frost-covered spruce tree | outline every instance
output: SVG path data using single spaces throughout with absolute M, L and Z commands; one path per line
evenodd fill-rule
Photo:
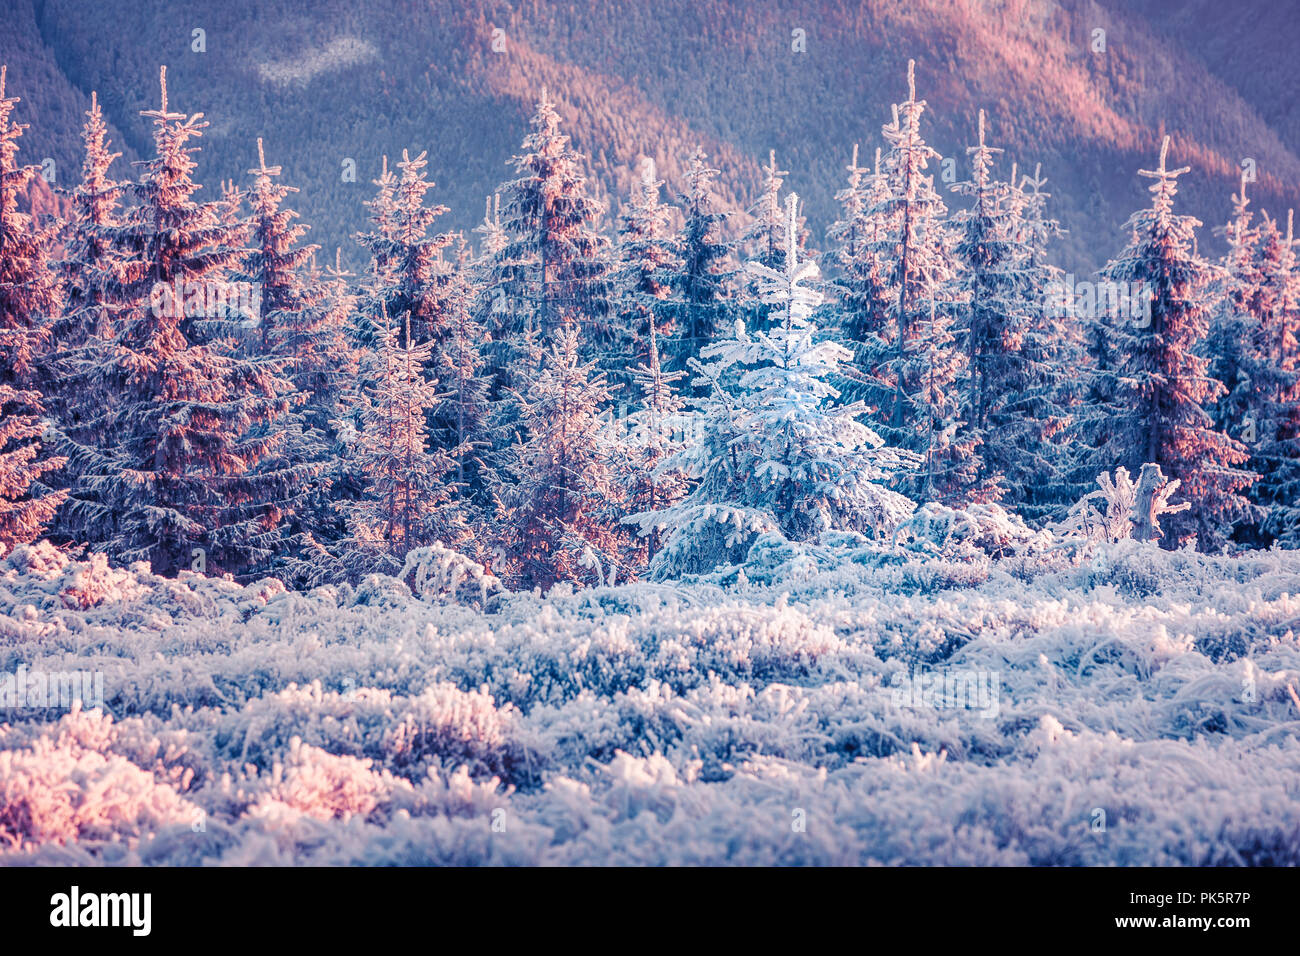
M 426 415 L 438 400 L 437 383 L 427 378 L 422 370 L 429 364 L 431 344 L 414 342 L 406 316 L 400 329 L 390 324 L 381 310 L 378 350 L 371 358 L 374 365 L 369 377 L 375 383 L 361 395 L 360 418 L 362 424 L 351 463 L 366 484 L 361 498 L 345 505 L 349 534 L 342 546 L 342 564 L 354 578 L 372 573 L 399 574 L 410 550 L 439 542 L 456 549 L 467 535 L 462 510 L 453 504 L 455 463 L 443 448 L 430 447 Z
M 1067 419 L 1059 393 L 1062 377 L 1060 331 L 1044 321 L 1047 270 L 1037 264 L 1031 227 L 1026 221 L 1028 199 L 1015 182 L 1015 167 L 1008 182 L 993 177 L 995 149 L 985 142 L 985 111 L 979 110 L 977 146 L 967 148 L 973 178 L 953 185 L 954 192 L 969 198 L 971 205 L 954 217 L 962 233 L 955 250 L 960 266 L 957 330 L 965 345 L 960 432 L 974 438 L 980 462 L 978 494 L 1017 505 L 1033 502 L 1039 490 L 1057 480 L 1059 435 Z
M 370 230 L 354 234 L 353 239 L 370 250 L 370 260 L 358 288 L 357 309 L 352 321 L 352 338 L 359 347 L 376 349 L 382 328 L 386 328 L 387 318 L 381 318 L 381 306 L 385 310 L 399 280 L 397 265 L 390 262 L 388 253 L 395 241 L 396 231 L 396 194 L 398 178 L 383 155 L 379 177 L 371 182 L 376 188 L 375 196 L 365 202 Z
M 913 503 L 887 486 L 917 462 L 917 456 L 886 446 L 877 434 L 858 420 L 866 410 L 861 404 L 834 405 L 839 393 L 827 381 L 851 355 L 843 346 L 820 337 L 811 317 L 821 295 L 803 285 L 819 276 L 815 262 L 801 262 L 794 238 L 797 227 L 796 196 L 787 198 L 787 244 L 782 272 L 752 260 L 746 267 L 757 281 L 762 301 L 772 308 L 772 328 L 749 333 L 739 324 L 735 338 L 714 343 L 704 350 L 704 358 L 715 358 L 714 369 L 700 368 L 704 378 L 719 382 L 718 370 L 734 365 L 743 367 L 736 396 L 718 395 L 705 410 L 703 446 L 717 454 L 713 461 L 689 453 L 679 458 L 701 481 L 682 504 L 632 518 L 646 532 L 655 528 L 673 528 L 655 572 L 708 570 L 717 563 L 744 557 L 742 550 L 758 531 L 778 530 L 789 539 L 803 541 L 830 530 L 848 530 L 872 535 L 887 534 L 912 512 Z
M 122 154 L 110 151 L 106 124 L 96 93 L 92 93 L 91 109 L 87 113 L 82 135 L 84 150 L 81 183 L 71 192 L 68 217 L 64 230 L 64 252 L 59 268 L 64 288 L 64 307 L 54 329 L 54 337 L 61 352 L 71 352 L 111 327 L 103 287 L 121 280 L 121 256 L 105 231 L 119 223 L 121 201 L 127 186 L 110 176 L 112 164 Z
M 1199 548 L 1210 550 L 1223 545 L 1234 521 L 1246 514 L 1247 502 L 1242 493 L 1257 476 L 1241 467 L 1249 457 L 1242 443 L 1215 428 L 1207 409 L 1224 391 L 1224 386 L 1207 374 L 1208 360 L 1196 353 L 1207 332 L 1211 305 L 1206 294 L 1212 268 L 1196 254 L 1193 242 L 1197 219 L 1173 213 L 1178 177 L 1190 168 L 1168 169 L 1169 136 L 1163 139 L 1158 168 L 1138 173 L 1152 180 L 1153 206 L 1135 213 L 1126 224 L 1133 238 L 1127 248 L 1101 271 L 1104 278 L 1151 296 L 1151 321 L 1119 321 L 1114 324 L 1117 354 L 1115 416 L 1103 455 L 1137 474 L 1145 462 L 1159 465 L 1166 476 L 1179 481 L 1182 495 L 1192 508 L 1172 518 L 1162 542 L 1169 545 L 1196 534 Z
M 424 197 L 435 184 L 426 177 L 426 151 L 413 158 L 404 149 L 401 161 L 396 164 L 401 174 L 394 184 L 381 175 L 378 195 L 372 207 L 372 218 L 379 216 L 376 230 L 359 236 L 359 240 L 370 252 L 376 274 L 386 275 L 387 283 L 370 302 L 372 310 L 382 309 L 389 316 L 409 314 L 412 337 L 416 343 L 433 342 L 436 354 L 447 331 L 444 290 L 451 267 L 442 255 L 455 239 L 450 233 L 430 234 L 430 226 L 449 211 L 445 205 L 427 206 Z
M 506 566 L 492 571 L 523 588 L 540 587 L 545 589 L 558 582 L 607 583 L 625 579 L 630 573 L 627 533 L 611 518 L 611 506 L 619 500 L 619 491 L 609 459 L 609 427 L 602 418 L 611 397 L 604 373 L 597 371 L 595 361 L 582 359 L 577 322 L 569 316 L 556 331 L 549 346 L 541 350 L 540 369 L 529 378 L 525 392 L 517 395 L 520 435 L 511 452 L 506 471 L 514 483 L 502 486 L 498 528 Z
M 515 374 L 522 351 L 519 342 L 525 328 L 531 324 L 545 341 L 570 318 L 579 324 L 584 348 L 589 355 L 604 354 L 616 335 L 609 308 L 609 241 L 599 230 L 605 208 L 588 190 L 584 156 L 573 149 L 568 136 L 561 133 L 559 114 L 544 89 L 520 153 L 513 159 L 518 178 L 502 185 L 502 226 L 508 241 L 494 256 L 489 282 L 496 290 L 487 330 L 494 341 L 493 370 L 507 386 L 521 383 Z
M 739 245 L 750 260 L 777 270 L 783 270 L 786 251 L 789 246 L 788 227 L 780 196 L 780 190 L 789 171 L 777 168 L 775 150 L 770 150 L 768 164 L 762 167 L 763 178 L 758 198 L 748 211 L 751 221 L 739 240 Z M 771 319 L 770 310 L 761 300 L 761 294 L 753 277 L 745 273 L 740 276 L 741 284 L 739 303 L 743 308 L 745 321 L 749 328 L 764 328 Z M 808 233 L 802 218 L 796 223 L 794 235 L 799 253 L 804 256 Z
M 346 572 L 338 558 L 341 541 L 347 536 L 346 514 L 349 503 L 357 500 L 364 491 L 364 480 L 346 458 L 360 428 L 361 359 L 367 353 L 355 346 L 350 333 L 355 311 L 356 295 L 351 286 L 352 274 L 343 267 L 341 249 L 336 249 L 334 262 L 320 271 L 313 262 L 306 281 L 315 292 L 313 304 L 296 315 L 283 344 L 290 356 L 289 379 L 303 401 L 298 411 L 304 428 L 322 440 L 324 468 L 296 522 L 300 533 L 292 548 L 275 567 L 275 573 L 300 586 L 307 587 L 342 579 Z
M 46 351 L 50 327 L 61 306 L 58 278 L 49 265 L 54 249 L 54 234 L 18 209 L 18 196 L 40 167 L 17 165 L 18 141 L 27 125 L 14 122 L 13 113 L 19 98 L 6 95 L 6 68 L 0 65 L 0 544 L 6 547 L 38 537 L 62 501 L 65 493 L 48 490 L 40 479 L 63 464 L 62 459 L 49 457 L 41 448 L 45 409 L 41 393 L 36 389 L 38 368 Z
M 1209 332 L 1200 350 L 1210 360 L 1209 371 L 1212 377 L 1223 384 L 1225 391 L 1210 410 L 1216 427 L 1222 431 L 1240 436 L 1248 421 L 1253 421 L 1252 383 L 1260 370 L 1255 367 L 1255 354 L 1251 347 L 1259 324 L 1259 256 L 1260 228 L 1252 223 L 1253 215 L 1246 192 L 1246 175 L 1243 170 L 1238 192 L 1232 196 L 1233 215 L 1222 231 L 1228 241 L 1228 250 L 1219 273 L 1209 285 L 1216 306 L 1210 320 Z
M 15 122 L 13 115 L 20 98 L 5 95 L 7 67 L 0 65 L 0 383 L 21 387 L 35 383 L 39 364 L 48 346 L 52 324 L 62 305 L 58 277 L 50 266 L 55 246 L 55 230 L 51 227 L 43 227 L 31 216 L 19 210 L 18 195 L 39 172 L 39 166 L 22 166 L 17 163 L 18 141 L 28 125 Z
M 484 220 L 472 230 L 481 235 L 478 262 L 489 262 L 490 258 L 500 252 L 509 241 L 501 222 L 499 193 L 486 199 Z
M 1251 498 L 1264 512 L 1255 535 L 1256 544 L 1275 541 L 1287 548 L 1300 548 L 1300 341 L 1300 279 L 1293 232 L 1293 213 L 1289 212 L 1285 234 L 1266 215 L 1259 235 L 1258 280 L 1256 306 L 1258 318 L 1249 344 L 1252 355 L 1251 403 L 1243 434 L 1251 453 L 1249 468 L 1261 477 L 1251 490 Z
M 491 380 L 485 352 L 488 336 L 476 318 L 474 304 L 479 295 L 474 283 L 474 266 L 468 255 L 460 257 L 447 274 L 441 293 L 441 330 L 431 367 L 442 393 L 430 417 L 431 439 L 455 461 L 455 480 L 460 493 L 469 496 L 477 513 L 487 507 L 489 494 L 496 481 L 494 460 L 490 453 L 493 447 L 492 432 Z
M 283 431 L 284 441 L 260 463 L 257 471 L 278 476 L 284 483 L 282 495 L 267 505 L 280 513 L 280 541 L 275 544 L 266 570 L 297 583 L 319 580 L 317 562 L 326 541 L 336 540 L 340 524 L 332 493 L 338 437 L 334 423 L 342 413 L 344 396 L 357 377 L 358 355 L 348 340 L 346 324 L 351 303 L 336 256 L 336 270 L 327 277 L 316 268 L 316 246 L 300 243 L 309 228 L 294 221 L 298 214 L 283 203 L 297 189 L 276 181 L 282 168 L 266 165 L 263 141 L 258 139 L 258 165 L 248 171 L 254 182 L 247 195 L 251 213 L 251 249 L 232 277 L 258 290 L 258 311 L 247 346 L 255 354 L 279 360 L 287 386 L 288 411 L 276 420 L 259 426 L 263 432 Z
M 648 364 L 642 363 L 633 371 L 633 383 L 638 395 L 638 409 L 624 418 L 611 420 L 616 433 L 609 442 L 610 454 L 617 481 L 623 491 L 617 504 L 619 520 L 627 513 L 637 514 L 656 511 L 673 505 L 686 494 L 688 481 L 685 472 L 667 461 L 682 452 L 688 419 L 684 412 L 685 404 L 677 392 L 676 384 L 685 373 L 665 370 L 661 364 L 656 326 L 652 315 L 649 321 Z M 652 527 L 647 534 L 638 537 L 639 553 L 632 555 L 637 568 L 642 570 L 660 549 L 662 532 Z
M 887 286 L 889 304 L 883 334 L 870 338 L 859 351 L 872 383 L 864 391 L 864 401 L 877 409 L 878 430 L 887 444 L 917 452 L 924 462 L 905 487 L 917 500 L 962 504 L 980 483 L 977 438 L 958 435 L 960 420 L 958 384 L 966 358 L 951 328 L 956 297 L 952 235 L 946 222 L 947 208 L 926 171 L 930 161 L 939 155 L 921 136 L 920 122 L 927 103 L 916 98 L 914 64 L 909 60 L 908 99 L 896 107 L 895 119 L 881 130 L 890 148 L 886 158 L 887 192 L 870 212 L 881 221 L 881 231 L 870 247 L 891 264 Z
M 64 443 L 74 478 L 66 513 L 79 538 L 121 563 L 148 559 L 160 574 L 188 568 L 239 573 L 266 560 L 281 516 L 274 504 L 283 498 L 290 474 L 259 472 L 259 463 L 278 448 L 283 436 L 260 427 L 285 415 L 288 389 L 277 360 L 240 354 L 228 337 L 206 335 L 203 322 L 232 324 L 230 310 L 221 303 L 230 269 L 244 256 L 245 225 L 225 222 L 221 202 L 197 203 L 192 141 L 206 125 L 200 113 L 190 116 L 168 110 L 164 67 L 161 108 L 141 114 L 153 121 L 155 156 L 143 163 L 141 181 L 130 188 L 137 202 L 106 235 L 126 258 L 122 279 L 105 290 L 119 309 L 113 338 L 78 371 L 80 390 L 75 426 Z
M 1035 523 L 1058 519 L 1086 490 L 1077 483 L 1075 471 L 1078 459 L 1073 423 L 1077 414 L 1081 387 L 1079 370 L 1084 367 L 1084 332 L 1073 316 L 1048 296 L 1049 290 L 1062 289 L 1062 270 L 1049 261 L 1048 248 L 1064 231 L 1057 220 L 1051 218 L 1047 210 L 1047 180 L 1037 163 L 1033 176 L 1022 176 L 1018 182 L 1014 164 L 1010 182 L 1010 213 L 1023 258 L 1022 267 L 1026 275 L 1029 319 L 1020 351 L 1027 365 L 1028 379 L 1022 391 L 1006 407 L 1005 414 L 1033 421 L 1032 446 L 1021 481 L 1012 480 L 1011 499 L 1022 516 Z M 1096 474 L 1087 478 L 1089 488 Z
M 790 171 L 778 169 L 774 149 L 769 151 L 768 164 L 762 167 L 763 179 L 758 198 L 748 211 L 751 221 L 741 238 L 741 245 L 749 261 L 756 261 L 770 268 L 779 269 L 783 267 L 785 252 L 788 246 L 785 235 L 786 225 L 780 193 L 785 178 Z
M 120 223 L 121 201 L 127 186 L 109 177 L 112 163 L 121 154 L 109 151 L 107 127 L 95 92 L 83 130 L 84 155 L 81 182 L 71 193 L 68 219 L 63 232 L 63 259 L 56 265 L 62 285 L 63 307 L 52 327 L 52 347 L 45 357 L 41 375 L 47 391 L 47 411 L 58 422 L 73 430 L 78 426 L 72 418 L 81 384 L 77 371 L 95 365 L 96 351 L 104 348 L 115 327 L 114 314 L 117 308 L 105 291 L 124 281 L 123 268 L 127 260 L 109 234 Z
M 727 323 L 732 272 L 730 265 L 733 244 L 723 236 L 729 214 L 720 209 L 712 185 L 719 172 L 708 165 L 706 153 L 698 146 L 691 156 L 686 178 L 687 189 L 681 201 L 683 224 L 676 243 L 681 264 L 673 278 L 676 332 L 664 342 L 664 364 L 667 369 L 684 373 L 689 364 Z
M 842 204 L 841 216 L 827 232 L 834 245 L 834 260 L 837 272 L 834 285 L 838 295 L 836 324 L 841 337 L 854 353 L 854 361 L 845 365 L 845 379 L 839 386 L 847 399 L 864 395 L 867 379 L 864 358 L 858 354 L 865 343 L 883 340 L 891 300 L 887 278 L 890 266 L 877 244 L 882 234 L 882 223 L 879 211 L 888 193 L 888 181 L 881 169 L 881 150 L 877 148 L 872 172 L 858 165 L 858 147 L 855 143 L 847 186 L 835 196 Z
M 954 251 L 960 264 L 959 297 L 955 327 L 964 342 L 966 357 L 960 386 L 962 433 L 975 438 L 982 492 L 992 501 L 1002 497 L 1007 491 L 1003 471 L 1008 455 L 1016 455 L 1019 435 L 1006 434 L 1007 426 L 1022 426 L 1022 422 L 1005 420 L 999 413 L 1007 397 L 1017 394 L 1027 379 L 1019 351 L 1028 322 L 1027 277 L 1020 267 L 1024 258 L 1018 243 L 1010 185 L 993 178 L 994 157 L 1003 150 L 986 144 L 985 112 L 978 112 L 978 143 L 966 150 L 973 178 L 953 184 L 953 191 L 970 199 L 971 206 L 952 217 L 961 234 Z M 998 444 L 989 444 L 991 435 L 997 434 Z
M 45 426 L 40 416 L 41 397 L 38 391 L 16 389 L 0 382 L 0 556 L 17 544 L 30 542 L 41 535 L 66 497 L 66 491 L 48 489 L 42 479 L 46 474 L 59 468 L 66 459 L 44 455 L 39 439 Z
M 651 365 L 650 345 L 651 328 L 656 326 L 656 334 L 672 334 L 674 309 L 672 280 L 680 268 L 681 262 L 668 229 L 668 209 L 660 200 L 661 181 L 657 179 L 654 160 L 646 158 L 629 202 L 620 216 L 616 253 L 617 260 L 612 283 L 618 331 L 612 349 L 603 356 L 601 365 L 625 402 L 629 400 L 635 367 Z

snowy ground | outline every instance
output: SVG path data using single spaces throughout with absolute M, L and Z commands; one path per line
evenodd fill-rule
M 1300 864 L 1300 553 L 1276 552 L 1215 559 L 1124 543 L 1068 557 L 969 563 L 909 560 L 798 561 L 688 585 L 633 585 L 550 597 L 495 596 L 484 611 L 415 600 L 396 580 L 302 595 L 188 575 L 176 580 L 67 560 L 43 544 L 0 558 L 0 674 L 103 672 L 103 712 L 8 707 L 0 718 L 0 863 L 623 864 Z M 919 667 L 973 681 L 957 707 L 903 689 Z

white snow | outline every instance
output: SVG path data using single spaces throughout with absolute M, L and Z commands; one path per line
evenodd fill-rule
M 1220 558 L 1138 544 L 984 533 L 981 519 L 966 534 L 931 539 L 924 553 L 843 533 L 801 546 L 764 534 L 746 565 L 688 581 L 523 594 L 491 593 L 431 551 L 420 574 L 426 603 L 393 577 L 295 594 L 268 580 L 249 587 L 183 572 L 178 579 L 67 558 L 43 542 L 0 558 L 0 681 L 17 671 L 104 673 L 104 711 L 0 709 L 0 863 L 229 864 L 1300 864 L 1300 552 L 1272 551 Z M 904 681 L 924 673 L 995 680 L 996 708 L 934 707 L 934 698 L 897 693 Z

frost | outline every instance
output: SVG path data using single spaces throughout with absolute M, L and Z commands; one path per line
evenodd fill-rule
M 375 575 L 356 588 L 319 588 L 307 594 L 186 574 L 173 579 L 21 545 L 0 565 L 0 672 L 103 670 L 104 711 L 8 708 L 0 730 L 0 862 L 156 864 L 678 865 L 709 864 L 1181 865 L 1300 864 L 1300 638 L 1300 553 L 1276 550 L 1226 557 L 1156 549 L 1132 539 L 1073 548 L 992 508 L 925 507 L 893 543 L 846 531 L 794 543 L 773 530 L 755 534 L 739 564 L 677 582 L 498 594 L 481 607 L 472 571 L 459 583 L 469 602 L 449 601 L 440 569 L 467 567 L 432 548 L 416 596 L 398 579 Z M 978 676 L 996 696 L 996 708 L 897 700 L 899 683 L 922 673 Z M 1099 806 L 1110 823 L 1104 835 L 1089 828 Z M 808 827 L 791 829 L 797 807 Z

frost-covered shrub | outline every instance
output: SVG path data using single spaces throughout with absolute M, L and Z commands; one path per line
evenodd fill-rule
M 370 592 L 398 598 L 354 602 L 348 588 L 300 594 L 193 575 L 162 579 L 142 564 L 122 570 L 113 596 L 73 608 L 60 597 L 100 567 L 37 547 L 24 553 L 24 571 L 0 564 L 0 678 L 18 669 L 105 671 L 105 701 L 117 717 L 13 707 L 0 716 L 0 864 L 850 864 L 1300 864 L 1300 749 L 1293 738 L 1300 690 L 1300 553 L 1278 550 L 1227 556 L 1089 541 L 993 558 L 958 534 L 936 536 L 957 558 L 838 532 L 802 542 L 757 535 L 732 570 L 681 581 L 497 596 L 492 611 L 412 599 L 384 578 Z M 922 673 L 981 674 L 996 691 L 996 707 L 980 709 L 895 698 L 900 679 Z M 1064 553 L 1070 560 L 1020 574 L 1020 563 Z M 1098 806 L 1111 824 L 1103 840 L 1087 830 Z M 807 812 L 807 832 L 791 830 L 792 808 Z
M 1114 478 L 1104 471 L 1096 478 L 1100 489 L 1086 495 L 1074 504 L 1061 522 L 1051 527 L 1055 533 L 1068 537 L 1077 537 L 1092 541 L 1114 543 L 1133 537 L 1140 489 L 1131 479 L 1125 467 L 1116 468 Z M 1182 512 L 1190 507 L 1189 503 L 1171 504 L 1169 500 L 1181 483 L 1175 478 L 1151 489 L 1150 514 L 1155 533 L 1159 534 L 1158 520 L 1161 515 Z
M 382 747 L 390 766 L 410 777 L 416 767 L 423 773 L 432 765 L 453 768 L 464 765 L 474 777 L 493 775 L 511 778 L 524 771 L 525 751 L 512 739 L 511 726 L 517 717 L 517 710 L 509 704 L 499 710 L 485 687 L 467 693 L 448 683 L 439 683 L 407 701 L 405 711 L 391 724 L 384 737 Z
M 769 512 L 758 509 L 711 503 L 682 512 L 680 522 L 673 527 L 663 547 L 651 562 L 650 577 L 658 582 L 688 574 L 709 573 L 720 566 L 742 563 L 758 536 L 768 533 L 779 533 L 779 524 Z
M 60 590 L 59 597 L 66 607 L 84 610 L 98 605 L 107 600 L 138 592 L 139 585 L 130 573 L 121 569 L 113 569 L 109 567 L 107 556 L 102 554 L 92 554 L 86 563 L 79 564 L 73 574 L 70 582 Z
M 352 596 L 352 606 L 395 608 L 403 607 L 411 598 L 411 590 L 402 580 L 386 575 L 376 573 L 366 575 L 359 584 Z
M 319 819 L 365 817 L 371 814 L 397 783 L 390 776 L 371 770 L 371 760 L 342 755 L 335 755 L 303 743 L 296 737 L 290 741 L 288 754 L 284 763 L 274 765 L 267 795 L 253 810 L 253 814 L 266 814 L 271 803 L 278 803 Z
M 0 844 L 20 850 L 45 844 L 138 837 L 163 825 L 194 821 L 198 811 L 170 787 L 111 750 L 111 720 L 95 712 L 73 712 L 60 720 L 57 735 L 40 737 L 24 748 L 0 751 Z
M 480 607 L 485 606 L 490 595 L 502 589 L 500 580 L 478 563 L 438 542 L 432 546 L 414 549 L 408 553 L 399 577 L 410 584 L 412 593 L 427 602 L 471 604 Z
M 906 551 L 926 556 L 978 561 L 987 558 L 999 558 L 1049 546 L 1050 535 L 1030 529 L 1019 516 L 1007 511 L 996 503 L 974 504 L 961 509 L 950 508 L 936 503 L 926 503 L 899 526 L 894 533 L 894 543 Z

